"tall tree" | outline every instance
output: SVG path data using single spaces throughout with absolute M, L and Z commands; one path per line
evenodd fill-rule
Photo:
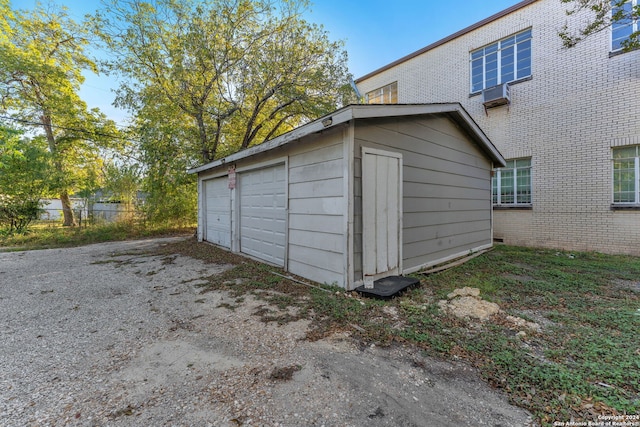
M 201 160 L 200 145 L 193 127 L 184 126 L 191 118 L 164 97 L 155 93 L 150 86 L 144 93 L 144 107 L 139 111 L 135 125 L 137 131 L 141 161 L 144 166 L 144 177 L 142 181 L 142 189 L 147 196 L 143 208 L 148 219 L 155 222 L 172 223 L 189 226 L 195 222 L 197 209 L 197 189 L 195 176 L 187 174 L 187 169 Z
M 590 15 L 579 28 L 570 28 L 566 24 L 559 34 L 565 47 L 572 47 L 586 38 L 614 26 L 614 31 L 619 32 L 618 37 L 622 40 L 619 47 L 626 52 L 640 47 L 640 33 L 637 29 L 637 22 L 640 17 L 640 2 L 634 4 L 631 0 L 561 0 L 562 3 L 568 4 L 571 8 L 566 11 L 568 16 L 583 13 Z
M 64 9 L 42 8 L 39 4 L 31 11 L 8 11 L 7 0 L 0 0 L 0 6 L 6 13 L 0 23 L 3 30 L 0 40 L 0 111 L 24 123 L 36 124 L 44 133 L 56 172 L 55 178 L 63 208 L 64 225 L 76 225 L 69 196 L 81 175 L 76 172 L 95 165 L 99 158 L 98 150 L 101 145 L 114 143 L 110 136 L 116 132 L 115 125 L 97 110 L 89 110 L 77 94 L 84 79 L 82 70 L 97 72 L 96 64 L 84 52 L 89 43 L 87 27 L 83 24 L 78 24 L 68 16 Z
M 207 161 L 269 139 L 335 108 L 344 101 L 348 79 L 345 54 L 340 43 L 331 42 L 322 28 L 308 24 L 299 15 L 308 6 L 305 0 L 296 0 L 276 2 L 259 0 L 204 0 L 197 2 L 182 2 L 175 0 L 157 0 L 153 2 L 138 0 L 111 0 L 104 12 L 96 15 L 96 27 L 116 57 L 111 68 L 128 78 L 119 91 L 118 103 L 142 115 L 150 97 L 162 99 L 162 103 L 177 112 L 187 120 L 182 125 L 185 135 L 191 135 L 198 143 L 197 150 L 202 159 Z

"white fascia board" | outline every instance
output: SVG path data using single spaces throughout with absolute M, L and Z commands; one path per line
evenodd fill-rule
M 438 114 L 447 114 L 464 128 L 474 139 L 495 163 L 503 167 L 506 166 L 506 160 L 460 103 L 435 103 L 431 104 L 406 104 L 384 105 L 357 105 L 353 106 L 353 119 L 417 115 Z
M 481 146 L 497 165 L 506 166 L 505 159 L 467 112 L 459 103 L 435 103 L 433 104 L 384 104 L 350 105 L 293 130 L 274 139 L 241 151 L 223 158 L 186 171 L 191 174 L 205 171 L 277 148 L 307 136 L 349 121 L 353 119 L 381 118 L 386 117 L 435 114 L 448 114 L 464 127 Z
M 455 111 L 462 120 L 462 124 L 472 135 L 484 150 L 494 162 L 495 166 L 506 167 L 506 161 L 499 151 L 464 108 L 458 103 L 458 107 Z
M 351 120 L 352 117 L 350 107 L 346 107 L 333 113 L 311 122 L 273 139 L 247 149 L 238 152 L 223 158 L 186 171 L 191 174 L 200 172 L 215 168 L 224 164 L 233 162 L 274 149 L 311 134 L 319 132 L 341 123 Z

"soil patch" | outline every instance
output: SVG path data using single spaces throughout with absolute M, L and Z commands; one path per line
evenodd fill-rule
M 254 313 L 260 310 L 283 312 L 278 306 L 247 294 L 240 298 L 229 291 L 203 291 L 199 284 L 218 275 L 224 276 L 228 260 L 220 258 L 218 264 L 171 253 L 158 255 L 157 250 L 174 239 L 152 239 L 61 249 L 0 254 L 3 281 L 0 285 L 0 321 L 4 326 L 0 351 L 0 394 L 4 403 L 0 408 L 3 425 L 136 426 L 162 425 L 265 426 L 459 426 L 496 425 L 523 426 L 532 424 L 529 413 L 508 403 L 505 396 L 488 386 L 467 364 L 428 358 L 414 347 L 398 345 L 382 348 L 372 345 L 363 347 L 343 331 L 314 342 L 305 339 L 313 323 L 305 319 L 282 323 L 265 321 Z

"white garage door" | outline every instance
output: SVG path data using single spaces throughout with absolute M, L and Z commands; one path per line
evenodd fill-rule
M 205 207 L 205 233 L 204 240 L 229 248 L 231 247 L 231 218 L 230 211 L 231 207 L 230 200 L 230 191 L 228 187 L 228 179 L 225 177 L 204 181 Z
M 240 251 L 280 266 L 284 266 L 286 231 L 286 177 L 285 164 L 279 165 L 240 174 L 239 186 L 240 194 Z

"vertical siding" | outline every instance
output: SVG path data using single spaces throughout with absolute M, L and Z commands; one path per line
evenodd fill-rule
M 356 280 L 362 279 L 362 228 L 361 151 L 364 146 L 403 153 L 403 270 L 409 270 L 491 244 L 491 209 L 490 162 L 477 146 L 445 116 L 431 116 L 426 118 L 411 117 L 357 122 L 355 134 L 355 169 L 354 196 L 355 251 L 354 258 Z
M 218 179 L 222 176 L 227 176 L 219 171 L 212 172 L 212 171 L 201 173 L 199 173 L 197 186 L 198 190 L 198 199 L 197 204 L 198 208 L 197 217 L 197 235 L 198 241 L 204 241 L 206 232 L 205 229 L 207 220 L 206 217 L 206 182 L 213 179 Z
M 321 283 L 346 285 L 344 276 L 345 266 L 346 239 L 344 233 L 344 217 L 347 211 L 347 202 L 344 194 L 343 175 L 344 170 L 342 130 L 337 129 L 319 137 L 314 143 L 310 141 L 295 148 L 289 156 L 289 226 L 288 271 Z
M 228 187 L 228 181 L 226 177 L 218 178 L 202 181 L 202 190 L 204 212 L 201 212 L 203 225 L 203 239 L 227 248 L 231 248 L 231 197 L 231 191 Z
M 197 238 L 199 242 L 202 242 L 204 238 L 204 208 L 205 210 L 204 201 L 204 193 L 203 195 L 204 186 L 203 181 L 200 174 L 198 174 L 197 193 L 198 191 L 197 198 Z
M 557 0 L 540 0 L 532 4 L 359 83 L 361 93 L 398 81 L 398 103 L 460 102 L 506 158 L 532 157 L 533 191 L 533 208 L 529 210 L 495 210 L 495 236 L 504 239 L 505 243 L 640 255 L 640 211 L 611 211 L 612 193 L 611 146 L 637 144 L 640 136 L 640 121 L 637 117 L 637 101 L 640 95 L 640 50 L 609 57 L 611 31 L 602 31 L 570 49 L 563 48 L 558 32 L 566 22 L 572 28 L 580 28 L 588 15 L 567 16 L 564 12 L 568 6 Z M 485 113 L 480 96 L 469 96 L 469 52 L 527 28 L 532 28 L 532 78 L 511 86 L 512 105 L 491 109 Z

